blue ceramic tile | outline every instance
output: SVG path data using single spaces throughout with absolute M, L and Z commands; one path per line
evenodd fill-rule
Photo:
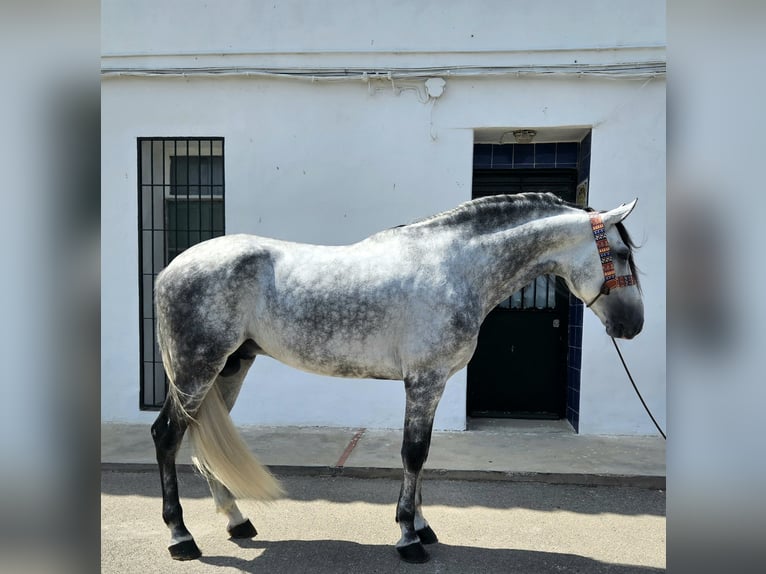
M 581 142 L 582 152 L 582 156 L 586 156 L 590 155 L 591 147 L 592 135 L 592 131 L 585 136 Z
M 576 367 L 568 364 L 568 377 L 567 381 L 568 386 L 572 386 L 574 388 L 579 388 L 581 371 Z
M 511 144 L 509 145 L 494 145 L 493 149 L 492 168 L 510 168 L 514 167 L 514 149 L 516 145 Z
M 570 421 L 575 431 L 579 433 L 579 413 L 575 412 L 574 412 Z
M 571 327 L 569 333 L 569 338 L 570 346 L 574 348 L 581 348 L 582 344 L 582 327 L 576 327 Z
M 578 181 L 583 181 L 589 178 L 590 168 L 590 162 L 584 160 L 578 168 Z
M 474 168 L 490 168 L 492 164 L 492 151 L 493 146 L 490 144 L 476 144 L 474 147 L 474 153 L 473 158 Z
M 556 167 L 556 143 L 544 143 L 535 145 L 534 150 L 534 164 L 536 168 L 551 168 Z
M 578 326 L 582 326 L 583 310 L 583 305 L 581 301 L 572 294 L 570 292 L 569 305 L 569 315 L 570 325 Z
M 569 388 L 571 394 L 571 398 L 567 404 L 575 411 L 579 410 L 579 392 L 580 378 L 579 374 L 573 378 L 573 384 Z
M 555 143 L 556 149 L 556 160 L 555 158 L 556 167 L 575 167 L 578 160 L 578 152 L 579 144 L 576 142 Z
M 528 167 L 526 168 L 534 167 L 535 155 L 535 148 L 534 144 L 517 144 L 513 146 L 514 148 L 514 160 L 513 167 L 517 168 Z
M 570 347 L 570 365 L 578 367 L 581 365 L 582 352 L 581 348 L 577 347 Z

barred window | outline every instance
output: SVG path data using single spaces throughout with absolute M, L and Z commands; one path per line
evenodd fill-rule
M 196 138 L 176 137 L 172 138 L 138 138 L 139 267 L 140 343 L 140 409 L 156 409 L 162 406 L 167 392 L 167 383 L 156 339 L 156 321 L 154 312 L 153 287 L 157 274 L 176 256 L 191 245 L 225 234 L 224 209 L 225 184 L 224 171 L 224 139 L 219 137 Z

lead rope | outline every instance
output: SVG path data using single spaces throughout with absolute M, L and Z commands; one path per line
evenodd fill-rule
M 628 377 L 638 397 L 655 426 L 664 439 L 666 440 L 666 435 L 658 424 L 638 389 L 633 379 L 614 337 L 611 337 L 611 339 L 620 359 Z

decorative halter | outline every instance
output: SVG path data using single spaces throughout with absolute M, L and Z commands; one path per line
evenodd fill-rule
M 609 295 L 612 289 L 633 285 L 637 284 L 635 278 L 632 274 L 616 276 L 615 270 L 610 247 L 606 235 L 605 227 L 600 213 L 592 211 L 589 215 L 593 234 L 601 261 L 604 277 L 604 281 L 598 295 L 585 306 L 590 307 L 603 295 Z

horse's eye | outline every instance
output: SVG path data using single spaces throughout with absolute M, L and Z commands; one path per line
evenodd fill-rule
M 622 261 L 627 261 L 629 258 L 630 253 L 626 250 L 619 250 L 621 251 L 616 251 L 615 256 Z

